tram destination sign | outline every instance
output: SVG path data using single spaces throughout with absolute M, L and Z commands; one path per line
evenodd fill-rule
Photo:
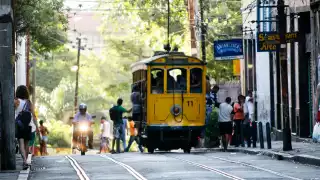
M 242 39 L 233 39 L 229 40 L 220 40 L 214 41 L 213 50 L 214 48 L 214 54 L 215 60 L 230 60 L 239 59 L 243 59 L 243 43 Z
M 258 33 L 258 52 L 269 52 L 276 51 L 277 45 L 281 44 L 280 43 L 280 36 L 278 32 L 262 32 Z M 292 32 L 290 33 L 286 33 L 285 36 L 285 40 L 287 43 L 294 42 L 298 41 L 299 33 L 297 32 Z

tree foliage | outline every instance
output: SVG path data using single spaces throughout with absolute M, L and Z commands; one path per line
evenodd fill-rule
M 118 3 L 105 3 L 101 2 L 101 7 L 118 9 L 118 11 L 105 14 L 108 18 L 105 19 L 105 23 L 101 32 L 109 31 L 108 26 L 111 21 L 116 30 L 131 29 L 130 33 L 122 38 L 105 37 L 111 43 L 125 42 L 129 45 L 113 46 L 119 50 L 121 50 L 117 47 L 124 47 L 134 57 L 137 51 L 136 47 L 143 47 L 147 51 L 143 53 L 150 55 L 152 51 L 162 50 L 163 44 L 167 44 L 167 0 L 119 0 Z M 233 78 L 232 65 L 231 61 L 225 62 L 215 61 L 212 49 L 213 41 L 220 39 L 227 39 L 239 36 L 242 34 L 241 28 L 242 22 L 240 9 L 241 5 L 241 1 L 233 1 L 229 2 L 204 0 L 204 10 L 205 24 L 207 25 L 206 46 L 208 65 L 208 74 L 217 81 L 224 80 L 229 80 Z M 177 45 L 181 51 L 190 54 L 190 36 L 187 3 L 187 1 L 173 0 L 170 5 L 171 12 L 170 33 L 170 42 L 172 47 Z M 131 37 L 139 37 L 130 42 Z M 197 24 L 197 29 L 199 29 L 200 24 Z
M 224 80 L 231 80 L 233 77 L 233 66 L 232 61 L 218 61 L 214 59 L 213 48 L 213 44 L 214 40 L 219 40 L 230 39 L 236 37 L 242 37 L 242 18 L 240 9 L 241 7 L 241 0 L 235 1 L 219 1 L 213 2 L 209 0 L 204 0 L 205 14 L 205 20 L 207 27 L 207 45 L 206 45 L 208 64 L 208 74 L 212 77 L 218 82 Z
M 131 30 L 126 35 L 126 42 L 129 39 L 133 39 L 136 45 L 144 47 L 146 54 L 152 54 L 153 51 L 163 50 L 163 45 L 167 43 L 167 24 L 168 26 L 167 17 L 167 1 L 163 0 L 158 1 L 154 0 L 147 0 L 143 1 L 137 0 L 122 0 L 117 3 L 105 3 L 101 2 L 101 7 L 105 8 L 120 9 L 119 11 L 102 14 L 105 18 L 104 24 L 102 28 L 102 32 L 110 31 L 108 30 L 109 24 L 112 23 L 115 31 L 122 30 Z M 172 47 L 176 45 L 184 51 L 189 51 L 190 38 L 188 27 L 189 27 L 187 15 L 187 10 L 184 1 L 174 0 L 171 4 L 170 37 L 170 42 Z M 129 23 L 122 23 L 127 22 Z
M 67 19 L 63 12 L 63 0 L 16 0 L 14 4 L 14 15 L 15 19 L 14 26 L 15 30 L 18 34 L 25 34 L 29 32 L 32 38 L 32 46 L 40 52 L 50 51 L 59 47 L 66 41 L 66 36 L 65 31 L 67 27 Z
M 38 108 L 41 109 L 40 115 L 45 119 L 60 120 L 65 122 L 69 122 L 69 117 L 73 115 L 74 105 L 76 73 L 71 71 L 71 67 L 76 63 L 76 53 L 72 52 L 65 52 L 56 57 L 53 61 L 51 60 L 39 61 L 37 68 L 37 80 L 36 84 L 37 104 Z M 81 56 L 79 76 L 79 84 L 78 103 L 86 103 L 88 106 L 88 111 L 92 113 L 110 108 L 111 104 L 115 104 L 117 98 L 121 96 L 127 100 L 130 92 L 130 72 L 125 71 L 122 67 L 123 64 L 118 64 L 110 58 L 101 59 L 93 55 L 88 56 L 84 55 Z M 68 60 L 64 60 L 64 57 L 69 57 Z

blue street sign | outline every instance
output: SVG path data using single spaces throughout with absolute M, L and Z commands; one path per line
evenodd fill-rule
M 213 50 L 214 48 L 214 54 L 215 60 L 230 60 L 239 59 L 243 59 L 243 43 L 242 39 L 234 39 L 230 40 L 222 40 L 214 41 Z

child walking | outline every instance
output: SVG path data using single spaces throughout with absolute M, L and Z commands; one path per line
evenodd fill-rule
M 129 143 L 126 149 L 125 148 L 125 152 L 128 152 L 130 148 L 130 147 L 135 140 L 139 148 L 140 152 L 144 153 L 142 152 L 144 151 L 143 149 L 141 143 L 140 145 L 139 137 L 137 135 L 138 133 L 136 128 L 135 127 L 135 123 L 132 118 L 133 117 L 128 117 L 129 121 L 130 135 Z
M 101 143 L 99 155 L 101 153 L 105 153 L 109 152 L 109 145 L 111 136 L 110 133 L 110 128 L 111 128 L 110 124 L 106 119 L 105 117 L 101 117 Z

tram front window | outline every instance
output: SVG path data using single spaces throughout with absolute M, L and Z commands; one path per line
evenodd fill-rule
M 191 68 L 190 75 L 190 93 L 201 93 L 202 91 L 202 69 L 198 68 L 193 68 L 192 70 Z
M 167 87 L 168 93 L 172 93 L 175 91 L 186 91 L 187 89 L 186 83 L 187 73 L 186 69 L 180 68 L 175 68 L 173 69 L 169 69 L 167 75 Z
M 154 94 L 162 94 L 164 90 L 164 71 L 161 69 L 153 69 L 151 72 L 151 93 Z

